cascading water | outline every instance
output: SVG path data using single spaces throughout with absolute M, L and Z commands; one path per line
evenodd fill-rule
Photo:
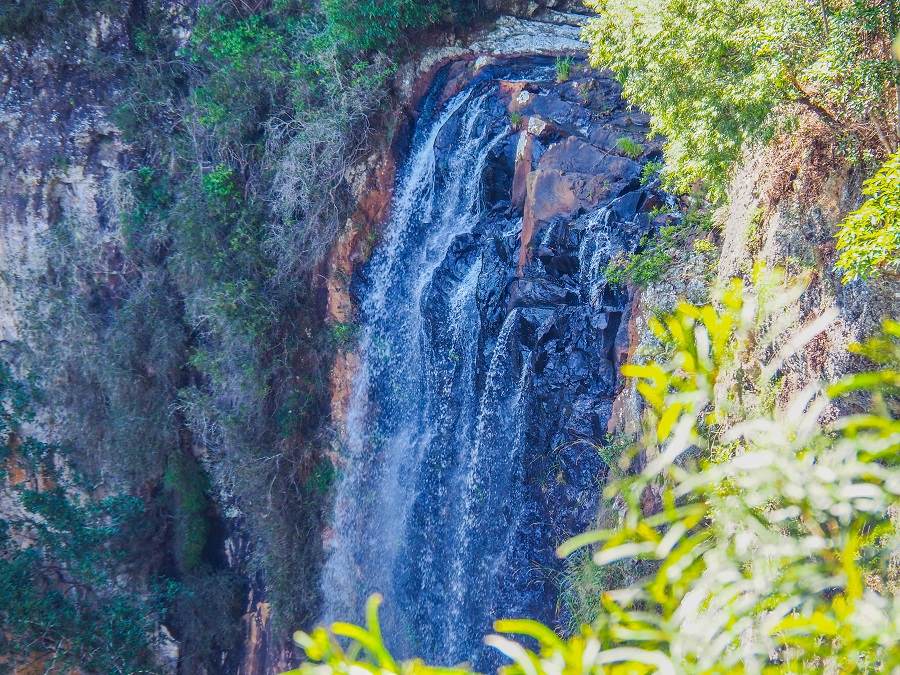
M 533 60 L 482 69 L 456 96 L 442 102 L 440 76 L 425 101 L 413 136 L 410 154 L 398 178 L 390 221 L 359 286 L 361 334 L 358 350 L 361 357 L 351 399 L 342 479 L 337 488 L 330 553 L 323 576 L 324 621 L 359 619 L 366 598 L 375 591 L 386 596 L 382 616 L 387 645 L 401 656 L 418 655 L 441 665 L 467 661 L 482 669 L 496 663 L 481 643 L 493 620 L 505 616 L 530 616 L 552 622 L 556 613 L 553 549 L 561 539 L 588 526 L 605 469 L 597 453 L 572 441 L 601 436 L 615 382 L 609 353 L 624 299 L 605 287 L 601 271 L 611 255 L 611 208 L 588 214 L 568 226 L 550 227 L 541 235 L 542 250 L 573 244 L 581 270 L 556 280 L 571 291 L 571 303 L 510 302 L 508 289 L 515 279 L 517 242 L 522 220 L 505 201 L 496 199 L 496 165 L 508 160 L 517 139 L 499 92 L 500 80 L 527 80 L 535 87 L 553 84 L 553 62 Z

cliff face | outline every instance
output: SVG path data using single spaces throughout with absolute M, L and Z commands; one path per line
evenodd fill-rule
M 133 21 L 143 12 L 143 3 L 135 3 L 126 13 L 77 15 L 66 27 L 54 26 L 44 41 L 35 35 L 0 41 L 0 153 L 3 171 L 0 198 L 0 330 L 5 358 L 24 369 L 45 359 L 44 313 L 59 310 L 60 295 L 48 296 L 47 289 L 61 290 L 58 279 L 73 276 L 77 294 L 89 288 L 91 312 L 115 318 L 141 275 L 127 258 L 124 225 L 135 209 L 134 170 L 145 162 L 138 147 L 129 146 L 112 120 L 127 84 L 116 67 L 135 40 Z M 335 325 L 351 320 L 348 282 L 375 242 L 374 229 L 386 217 L 394 180 L 394 168 L 418 102 L 436 72 L 452 61 L 472 65 L 477 60 L 532 54 L 571 54 L 579 51 L 577 17 L 561 14 L 573 3 L 551 2 L 499 3 L 489 9 L 509 13 L 496 24 L 472 34 L 431 33 L 424 38 L 432 45 L 408 60 L 396 79 L 397 97 L 384 133 L 373 136 L 364 160 L 349 168 L 346 177 L 358 202 L 348 226 L 333 249 L 327 275 L 328 316 Z M 252 673 L 275 672 L 288 666 L 290 650 L 273 632 L 271 607 L 264 579 L 254 574 L 244 580 L 243 637 L 220 646 L 225 671 Z M 240 575 L 247 575 L 257 536 L 238 516 L 229 522 L 210 555 Z M 43 438 L 64 440 L 83 424 L 100 434 L 107 419 L 73 419 L 81 409 L 43 408 L 34 432 Z M 144 589 L 149 578 L 172 565 L 177 530 L 165 517 L 157 523 L 156 546 L 132 584 Z M 84 323 L 66 323 L 71 332 L 53 339 L 88 357 L 95 372 L 109 367 L 94 349 L 104 324 Z M 1 501 L 4 518 L 19 512 L 16 484 L 43 485 L 39 476 L 26 477 L 13 457 Z M 208 452 L 175 415 L 162 443 L 170 443 L 204 463 Z M 157 644 L 162 669 L 186 668 L 179 634 L 163 626 Z M 334 370 L 334 425 L 341 428 L 341 397 L 353 365 L 353 354 L 339 349 Z M 155 501 L 162 490 L 163 469 L 147 457 L 144 474 L 132 476 L 141 495 Z M 100 394 L 92 385 L 63 369 L 53 369 L 59 379 L 51 384 L 77 400 Z M 190 34 L 190 2 L 158 3 L 177 29 L 175 39 L 184 44 Z M 209 514 L 215 527 L 233 503 L 225 488 Z M 164 365 L 138 353 L 134 365 L 151 380 Z M 95 466 L 109 481 L 98 495 L 126 488 L 117 472 Z M 177 293 L 168 302 L 176 323 L 180 323 Z M 543 19 L 535 21 L 515 19 L 543 12 Z M 91 461 L 90 438 L 80 439 Z M 152 328 L 154 321 L 147 314 L 139 325 Z M 168 399 L 159 398 L 159 406 L 169 407 Z
M 830 324 L 782 366 L 777 404 L 786 402 L 811 382 L 830 382 L 868 365 L 848 351 L 848 346 L 871 337 L 895 308 L 900 288 L 894 279 L 844 285 L 834 267 L 837 258 L 833 238 L 842 219 L 862 202 L 860 186 L 865 177 L 863 167 L 847 160 L 829 132 L 812 120 L 804 118 L 799 130 L 792 135 L 775 139 L 769 146 L 747 153 L 737 168 L 729 186 L 727 204 L 713 214 L 713 229 L 705 239 L 716 247 L 714 257 L 704 247 L 688 246 L 674 252 L 671 265 L 663 277 L 636 291 L 627 315 L 628 333 L 622 337 L 630 358 L 642 358 L 656 344 L 646 320 L 658 312 L 672 310 L 680 297 L 695 303 L 708 302 L 710 289 L 737 277 L 750 281 L 756 266 L 783 270 L 788 281 L 807 285 L 795 304 L 789 309 L 791 333 L 823 317 L 832 317 Z M 609 432 L 636 434 L 640 428 L 641 403 L 633 385 L 626 385 L 616 401 Z M 745 366 L 750 367 L 765 354 L 748 354 Z
M 898 287 L 891 279 L 875 283 L 842 284 L 834 265 L 837 258 L 834 241 L 838 223 L 861 203 L 860 186 L 866 176 L 862 167 L 850 164 L 828 132 L 808 118 L 792 138 L 778 140 L 770 146 L 747 157 L 731 183 L 728 208 L 722 214 L 722 252 L 717 271 L 718 280 L 745 274 L 756 263 L 783 268 L 791 278 L 808 273 L 811 282 L 797 305 L 797 323 L 801 325 L 832 311 L 836 316 L 835 322 L 806 347 L 803 353 L 789 364 L 785 384 L 785 395 L 816 379 L 832 381 L 861 365 L 846 349 L 849 345 L 869 337 L 896 306 Z
M 835 310 L 838 320 L 787 366 L 785 396 L 815 377 L 833 378 L 856 367 L 845 346 L 869 334 L 897 300 L 895 287 L 840 284 L 832 269 L 834 224 L 859 201 L 860 173 L 845 164 L 821 134 L 806 144 L 781 143 L 747 157 L 732 183 L 729 207 L 715 216 L 722 229 L 708 237 L 722 252 L 715 260 L 706 248 L 677 250 L 663 279 L 618 295 L 603 290 L 591 278 L 616 250 L 631 252 L 642 235 L 657 232 L 667 221 L 654 215 L 665 195 L 640 183 L 640 161 L 656 157 L 657 146 L 645 140 L 647 118 L 622 104 L 615 82 L 577 71 L 568 82 L 536 89 L 516 80 L 502 82 L 498 102 L 516 128 L 489 164 L 492 199 L 507 202 L 504 217 L 523 219 L 521 237 L 497 241 L 497 273 L 504 281 L 495 312 L 518 311 L 516 358 L 535 360 L 544 389 L 533 412 L 532 442 L 544 446 L 601 438 L 604 431 L 637 432 L 641 408 L 634 390 L 615 376 L 614 367 L 635 355 L 650 341 L 645 322 L 654 312 L 671 308 L 680 296 L 702 303 L 712 282 L 749 273 L 756 260 L 785 267 L 790 274 L 811 273 L 810 287 L 800 300 L 798 323 Z M 123 257 L 123 214 L 135 206 L 126 178 L 141 159 L 112 122 L 114 103 L 124 84 L 96 66 L 129 48 L 129 20 L 98 14 L 85 21 L 79 39 L 54 45 L 32 40 L 0 41 L 0 339 L 6 359 L 41 358 L 39 344 L 24 345 L 42 286 L 65 274 L 69 251 L 92 251 L 91 268 L 83 271 L 104 291 L 93 299 L 106 312 L 115 313 L 120 292 L 134 277 Z M 490 7 L 507 15 L 482 31 L 429 33 L 424 46 L 398 70 L 394 100 L 363 158 L 347 170 L 353 212 L 331 250 L 316 290 L 324 295 L 324 318 L 338 332 L 352 329 L 359 307 L 353 284 L 379 244 L 379 231 L 389 217 L 398 166 L 403 165 L 423 97 L 441 72 L 443 102 L 450 99 L 487 68 L 510 59 L 579 54 L 577 2 L 499 0 Z M 222 518 L 234 506 L 227 488 L 212 490 L 211 519 L 225 528 L 215 539 L 213 558 L 240 578 L 240 634 L 219 646 L 222 671 L 260 675 L 289 667 L 293 654 L 272 628 L 272 609 L 263 576 L 247 573 L 257 535 L 238 518 Z M 570 450 L 550 482 L 533 481 L 557 535 L 590 517 L 591 503 L 583 481 L 594 478 Z M 338 341 L 330 377 L 331 421 L 338 444 L 346 437 L 347 411 L 360 356 L 350 342 Z M 0 495 L 0 518 L 19 513 L 13 486 L 29 480 L 43 490 L 40 476 L 29 476 L 11 459 Z M 137 586 L 171 564 L 173 535 L 164 523 Z M 203 462 L 207 452 L 178 418 L 168 441 Z M 164 626 L 158 644 L 161 671 L 179 670 L 180 646 Z M 606 206 L 604 227 L 628 239 L 605 251 L 592 237 L 598 225 L 584 215 Z M 38 435 L 63 438 L 66 411 L 46 410 L 37 425 Z M 136 482 L 141 495 L 158 495 L 164 467 L 148 467 L 146 476 Z M 636 158 L 621 151 L 621 137 L 642 144 Z M 552 462 L 546 457 L 530 470 L 550 475 Z M 61 231 L 67 235 L 69 248 L 49 248 Z M 172 2 L 171 12 L 185 11 L 182 3 Z
M 41 42 L 8 40 L 0 42 L 0 196 L 0 247 L 4 273 L 0 290 L 2 339 L 9 341 L 20 337 L 22 318 L 28 294 L 27 287 L 17 292 L 17 283 L 29 283 L 29 277 L 46 271 L 45 237 L 50 226 L 66 221 L 84 237 L 113 237 L 117 226 L 120 191 L 126 149 L 115 126 L 110 121 L 108 104 L 118 83 L 104 78 L 89 65 L 99 53 L 114 53 L 123 49 L 128 40 L 126 23 L 100 16 L 93 25 L 85 26 L 87 44 L 60 45 Z

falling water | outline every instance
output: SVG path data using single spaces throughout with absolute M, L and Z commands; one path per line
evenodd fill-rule
M 360 367 L 353 384 L 342 479 L 337 489 L 329 556 L 323 576 L 324 621 L 359 619 L 366 598 L 375 591 L 384 594 L 383 627 L 389 647 L 402 656 L 416 654 L 443 665 L 466 661 L 483 668 L 495 663 L 481 643 L 494 618 L 525 615 L 552 620 L 555 586 L 540 569 L 550 561 L 555 540 L 544 525 L 539 501 L 549 489 L 528 472 L 536 436 L 529 426 L 539 397 L 532 389 L 540 379 L 528 334 L 550 334 L 562 314 L 550 310 L 508 309 L 504 291 L 514 276 L 516 239 L 522 219 L 485 202 L 485 169 L 515 138 L 498 92 L 499 78 L 543 80 L 552 77 L 552 64 L 533 62 L 487 69 L 451 100 L 437 104 L 438 85 L 426 101 L 413 136 L 409 158 L 398 177 L 390 220 L 361 285 Z M 598 268 L 602 235 L 593 232 L 584 254 L 586 267 Z M 579 466 L 589 484 L 600 469 L 586 459 Z M 586 287 L 597 289 L 599 281 L 590 276 Z

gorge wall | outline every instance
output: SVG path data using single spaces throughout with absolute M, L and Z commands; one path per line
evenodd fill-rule
M 609 261 L 636 250 L 683 216 L 684 205 L 665 195 L 641 166 L 661 157 L 659 142 L 647 139 L 648 118 L 624 104 L 614 80 L 583 67 L 576 2 L 493 2 L 505 16 L 473 31 L 434 30 L 398 68 L 389 102 L 360 159 L 346 169 L 350 216 L 315 277 L 316 310 L 339 338 L 330 359 L 330 431 L 315 438 L 336 468 L 333 513 L 313 538 L 324 542 L 323 609 L 309 608 L 323 619 L 358 619 L 368 593 L 384 592 L 388 644 L 404 657 L 414 653 L 446 665 L 467 658 L 484 669 L 496 663 L 480 642 L 494 617 L 526 614 L 564 627 L 567 619 L 558 601 L 561 564 L 552 553 L 557 543 L 594 523 L 607 467 L 598 449 L 609 432 L 636 433 L 642 412 L 636 392 L 618 375 L 618 367 L 652 341 L 645 322 L 683 297 L 702 303 L 714 281 L 750 273 L 754 260 L 785 266 L 792 275 L 812 271 L 811 287 L 801 300 L 798 322 L 836 309 L 839 321 L 789 365 L 793 390 L 813 377 L 838 375 L 855 367 L 845 345 L 866 335 L 897 299 L 891 287 L 841 286 L 833 272 L 833 225 L 859 202 L 860 177 L 827 147 L 780 145 L 748 157 L 733 182 L 730 206 L 715 216 L 720 227 L 696 236 L 712 246 L 683 242 L 662 278 L 640 288 L 610 285 L 603 274 Z M 79 48 L 53 49 L 40 42 L 0 41 L 0 270 L 0 335 L 6 360 L 41 357 L 40 344 L 26 344 L 38 286 L 77 258 L 47 248 L 53 230 L 71 234 L 68 251 L 90 252 L 84 271 L 102 291 L 91 297 L 106 321 L 137 276 L 124 255 L 123 219 L 135 206 L 128 180 L 141 160 L 112 121 L 112 102 L 125 83 L 91 73 Z M 253 558 L 261 540 L 225 483 L 213 483 L 206 512 L 215 529 L 206 557 L 219 573 L 237 578 L 236 632 L 218 633 L 206 672 L 189 659 L 192 647 L 166 625 L 156 643 L 160 672 L 272 673 L 289 667 L 296 657 L 286 638 L 288 627 L 275 628 L 267 577 Z M 167 433 L 152 441 L 171 444 L 204 469 L 190 480 L 204 485 L 216 455 L 173 413 L 166 388 Z M 171 571 L 175 536 L 172 514 L 160 518 L 159 531 L 131 583 L 143 593 L 159 570 Z M 90 46 L 114 57 L 131 41 L 129 21 L 98 14 L 86 34 Z M 0 517 L 16 510 L 15 484 L 43 485 L 40 476 L 28 476 L 10 458 L 0 494 Z M 156 381 L 161 330 L 138 349 L 135 381 Z M 147 455 L 135 490 L 149 501 L 163 493 L 165 469 Z M 37 434 L 64 437 L 70 410 L 48 410 L 38 419 Z M 196 379 L 180 351 L 172 390 Z M 292 482 L 306 485 L 315 473 L 307 466 L 285 465 Z M 88 323 L 64 337 L 69 345 L 87 345 Z M 557 80 L 556 56 L 573 57 L 571 72 Z M 233 608 L 209 602 L 208 612 L 228 617 Z M 117 488 L 112 473 L 97 493 L 99 497 Z M 174 293 L 167 309 L 178 315 L 183 299 Z M 196 337 L 177 315 L 186 343 Z M 155 325 L 156 314 L 137 317 L 140 325 Z M 191 3 L 171 3 L 173 14 Z M 830 165 L 824 176 L 809 168 Z

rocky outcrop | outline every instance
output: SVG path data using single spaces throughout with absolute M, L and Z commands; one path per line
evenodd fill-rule
M 575 136 L 571 136 L 552 146 L 539 160 L 535 169 L 527 175 L 525 189 L 523 223 L 518 269 L 520 276 L 531 257 L 532 239 L 536 230 L 558 216 L 566 216 L 595 207 L 628 190 L 636 187 L 636 179 L 639 173 L 639 165 L 628 158 L 615 156 Z M 531 135 L 530 129 L 523 133 Z
M 708 301 L 710 289 L 737 276 L 749 281 L 757 264 L 784 270 L 788 282 L 808 278 L 806 290 L 788 311 L 793 312 L 788 330 L 796 332 L 823 315 L 835 315 L 835 320 L 779 368 L 781 379 L 776 404 L 783 404 L 812 382 L 830 382 L 868 365 L 848 351 L 848 347 L 871 336 L 896 309 L 900 288 L 896 280 L 842 284 L 835 268 L 834 236 L 839 222 L 861 202 L 860 186 L 864 176 L 861 168 L 846 161 L 829 130 L 821 127 L 816 120 L 804 119 L 796 133 L 776 139 L 768 146 L 747 152 L 730 183 L 727 205 L 714 214 L 715 230 L 708 236 L 717 244 L 716 260 L 689 248 L 675 252 L 666 274 L 634 296 L 618 342 L 627 346 L 626 360 L 639 360 L 655 349 L 656 341 L 646 325 L 650 316 L 673 309 L 682 297 L 698 305 Z M 609 422 L 609 432 L 634 436 L 640 431 L 641 401 L 632 382 L 623 382 Z M 746 356 L 750 361 L 768 358 L 771 354 L 757 353 Z M 833 408 L 826 415 L 837 414 Z
M 719 282 L 735 276 L 746 276 L 756 263 L 784 269 L 790 279 L 809 274 L 810 283 L 798 302 L 796 324 L 797 328 L 827 313 L 835 312 L 837 319 L 784 366 L 780 400 L 785 401 L 813 380 L 832 381 L 865 365 L 848 351 L 848 346 L 872 336 L 884 318 L 895 312 L 900 294 L 900 283 L 894 278 L 869 283 L 858 281 L 845 286 L 834 267 L 837 257 L 834 240 L 838 223 L 862 202 L 860 188 L 865 172 L 861 166 L 849 163 L 830 132 L 814 120 L 804 119 L 797 133 L 747 155 L 730 186 L 728 206 L 719 215 L 722 226 L 722 253 L 717 269 Z

